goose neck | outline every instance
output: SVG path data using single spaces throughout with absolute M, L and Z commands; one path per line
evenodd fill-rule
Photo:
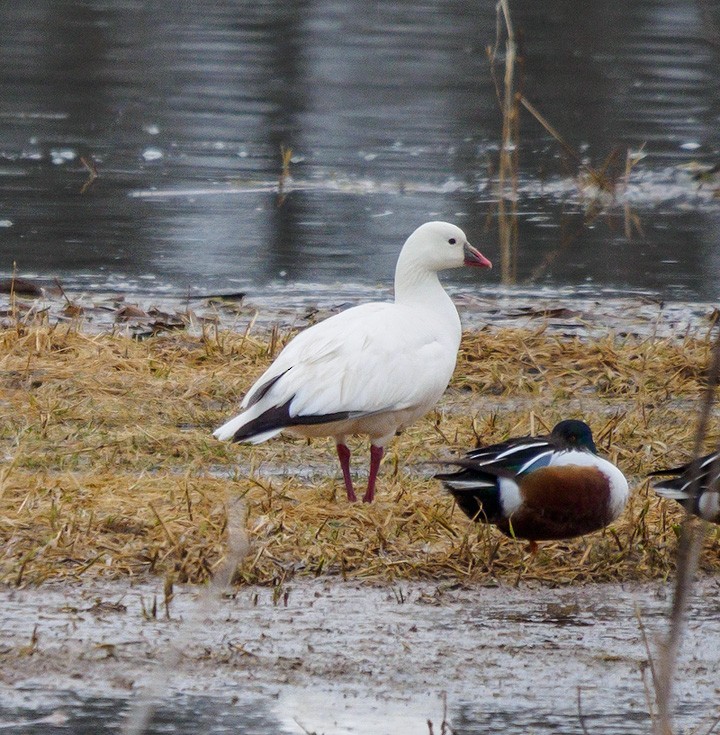
M 453 302 L 443 287 L 436 272 L 424 268 L 414 267 L 410 268 L 398 269 L 395 279 L 395 302 L 399 304 L 425 310 L 431 311 L 438 317 L 442 318 L 452 324 L 456 330 L 460 329 L 459 317 Z

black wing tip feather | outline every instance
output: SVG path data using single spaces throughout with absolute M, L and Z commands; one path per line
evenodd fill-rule
M 663 477 L 674 476 L 682 474 L 686 467 L 679 467 L 677 468 L 670 468 L 666 469 L 656 470 L 647 474 L 648 477 Z
M 435 474 L 434 478 L 442 481 L 456 479 L 460 478 L 473 469 L 477 464 L 470 458 L 459 457 L 440 461 L 437 464 L 452 466 L 462 468 L 451 472 L 444 472 Z
M 255 404 L 267 394 L 268 392 L 288 371 L 287 370 L 258 386 L 253 386 L 250 391 L 247 406 L 249 408 Z
M 702 478 L 708 475 L 712 470 L 712 466 L 714 462 L 718 461 L 718 453 L 710 453 L 699 457 L 684 464 L 676 467 L 657 470 L 647 474 L 648 477 L 677 476 L 679 480 L 681 476 L 695 476 Z
M 495 483 L 497 477 L 495 473 L 480 472 L 471 468 L 467 468 L 451 473 L 442 473 L 435 475 L 443 484 L 448 493 L 452 495 L 456 503 L 463 513 L 474 521 L 493 522 L 502 516 L 502 509 L 498 489 Z M 452 486 L 454 481 L 472 482 L 477 481 L 479 487 L 464 487 L 460 488 Z
M 472 489 L 461 489 L 453 487 L 450 483 L 453 477 L 457 478 L 461 473 L 454 473 L 443 476 L 437 475 L 436 477 L 442 481 L 445 488 L 452 497 L 462 512 L 471 519 L 474 520 L 483 514 L 483 506 L 481 501 Z
M 352 412 L 346 411 L 320 415 L 307 415 L 291 416 L 289 409 L 292 398 L 282 405 L 272 407 L 238 429 L 232 438 L 231 442 L 240 442 L 252 440 L 252 438 L 267 432 L 298 426 L 323 424 L 346 420 L 352 416 Z
M 455 491 L 451 491 L 457 505 L 466 516 L 472 520 L 484 519 L 485 515 L 483 505 L 475 495 L 465 492 Z

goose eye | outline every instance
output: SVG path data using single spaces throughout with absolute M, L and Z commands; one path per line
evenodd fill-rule
M 452 245 L 456 244 L 456 239 L 454 238 L 450 238 L 448 242 Z

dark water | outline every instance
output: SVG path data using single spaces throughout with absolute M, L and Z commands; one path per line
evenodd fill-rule
M 86 580 L 84 586 L 63 584 L 0 589 L 1 647 L 4 677 L 0 683 L 0 732 L 142 735 L 169 733 L 220 735 L 280 735 L 303 732 L 330 735 L 422 735 L 450 732 L 467 735 L 576 735 L 581 732 L 645 735 L 653 730 L 649 713 L 653 694 L 645 635 L 653 652 L 664 639 L 672 597 L 669 584 L 606 584 L 559 587 L 528 585 L 491 587 L 408 582 L 381 588 L 339 580 L 295 577 L 281 606 L 270 587 L 244 587 L 229 595 L 176 585 L 168 618 L 148 616 L 145 603 L 162 595 L 162 581 L 138 582 Z M 710 733 L 718 715 L 716 663 L 720 638 L 720 587 L 713 577 L 700 577 L 691 596 L 676 674 L 674 714 L 677 733 Z M 453 730 L 441 727 L 444 716 Z
M 266 0 L 201 3 L 92 0 L 20 0 L 0 4 L 0 54 L 0 271 L 61 278 L 67 287 L 164 292 L 261 291 L 269 282 L 388 284 L 401 242 L 418 223 L 435 217 L 456 221 L 492 260 L 500 264 L 495 184 L 501 122 L 485 49 L 495 40 L 495 3 L 338 0 L 321 2 Z M 626 188 L 594 218 L 573 179 L 578 167 L 527 112 L 521 119 L 517 268 L 488 274 L 482 288 L 525 285 L 555 288 L 570 286 L 589 292 L 643 290 L 668 298 L 711 300 L 720 297 L 720 201 L 677 165 L 693 161 L 710 164 L 718 160 L 720 9 L 709 0 L 614 0 L 580 3 L 512 3 L 522 50 L 522 91 L 580 154 L 599 168 L 615 148 L 646 149 Z M 292 147 L 291 184 L 282 207 L 276 193 L 282 145 Z M 93 160 L 99 177 L 83 191 L 89 172 L 80 159 Z M 475 284 L 467 274 L 450 274 L 450 281 Z
M 241 692 L 239 696 L 227 694 L 223 696 L 176 694 L 154 703 L 147 722 L 142 728 L 143 735 L 160 735 L 164 733 L 222 735 L 290 735 L 303 732 L 318 732 L 307 728 L 305 722 L 332 723 L 333 729 L 320 732 L 341 734 L 366 733 L 381 735 L 420 735 L 443 731 L 443 710 L 415 700 L 404 707 L 377 701 L 375 706 L 358 707 L 351 696 L 349 708 L 357 710 L 352 717 L 343 712 L 343 704 L 334 700 L 319 705 L 315 715 L 295 716 L 280 714 L 281 704 L 271 697 L 249 696 Z M 488 703 L 489 691 L 476 692 L 481 701 L 474 702 L 472 698 L 450 707 L 445 715 L 454 732 L 469 735 L 524 733 L 571 735 L 580 732 L 580 716 L 587 731 L 621 735 L 646 735 L 652 731 L 652 721 L 640 702 L 626 711 L 617 708 L 612 712 L 583 709 L 581 699 L 580 714 L 549 710 L 545 701 L 516 706 L 512 711 Z M 131 713 L 139 705 L 131 699 L 98 696 L 88 697 L 69 692 L 47 691 L 45 706 L 37 703 L 43 692 L 27 691 L 32 704 L 0 708 L 0 727 L 4 731 L 35 735 L 94 735 L 101 733 L 124 735 L 136 732 L 130 722 Z M 684 722 L 697 722 L 701 717 L 694 706 L 680 705 L 675 714 Z M 313 700 L 313 691 L 307 690 L 308 699 Z
M 277 718 L 267 700 L 242 698 L 235 703 L 226 698 L 182 695 L 157 704 L 143 734 L 150 735 L 173 733 L 180 735 L 193 735 L 200 732 L 210 735 L 289 735 L 302 732 L 303 724 Z M 124 734 L 128 713 L 132 706 L 127 700 L 100 697 L 85 699 L 69 693 L 59 695 L 52 693 L 53 704 L 44 708 L 0 710 L 0 720 L 4 729 L 29 735 L 52 735 L 66 733 L 74 735 L 94 735 L 99 732 Z M 504 710 L 492 711 L 465 703 L 456 710 L 448 713 L 456 732 L 471 735 L 504 734 L 527 728 L 526 732 L 549 733 L 574 733 L 565 716 L 554 716 L 529 710 L 510 713 Z M 611 715 L 600 713 L 583 713 L 585 724 L 606 733 L 625 735 L 650 732 L 651 722 L 649 716 L 630 711 Z M 355 727 L 339 725 L 337 733 L 363 732 L 368 725 L 372 728 L 369 732 L 383 733 L 392 731 L 392 725 L 375 730 L 379 723 L 359 720 Z M 416 712 L 415 733 L 423 735 L 422 718 Z M 404 735 L 413 731 L 411 726 L 398 730 Z M 442 720 L 442 716 L 433 725 L 440 732 Z
M 260 700 L 235 702 L 228 698 L 223 699 L 194 695 L 179 695 L 156 704 L 147 727 L 142 731 L 146 735 L 160 735 L 164 733 L 205 733 L 209 735 L 236 733 L 251 735 L 283 734 L 289 731 L 279 726 L 277 719 Z M 125 733 L 128 714 L 133 705 L 124 699 L 105 697 L 84 698 L 69 692 L 47 692 L 48 704 L 44 706 L 0 708 L 1 727 L 7 731 L 35 735 L 70 733 L 74 735 L 96 735 L 100 733 Z M 29 692 L 30 697 L 37 698 L 40 692 Z
M 143 735 L 204 733 L 208 735 L 289 735 L 308 731 L 301 721 L 278 717 L 267 699 L 240 698 L 179 695 L 156 705 Z M 128 714 L 133 705 L 123 699 L 97 697 L 83 698 L 70 693 L 48 693 L 53 703 L 46 707 L 0 709 L 0 726 L 7 731 L 35 735 L 60 735 L 65 732 L 74 735 L 95 735 L 99 732 L 125 734 Z M 510 712 L 479 707 L 467 702 L 447 713 L 455 732 L 470 735 L 484 735 L 523 732 L 568 734 L 578 732 L 579 719 L 572 724 L 566 714 L 556 715 L 531 708 Z M 651 732 L 651 720 L 647 714 L 630 711 L 613 714 L 592 712 L 582 713 L 585 726 L 601 732 L 620 735 L 645 734 Z M 408 735 L 412 732 L 422 735 L 426 732 L 441 732 L 442 716 L 434 721 L 432 731 L 423 720 L 420 712 L 414 712 L 415 723 L 394 723 L 399 729 L 395 730 L 391 719 L 384 727 L 379 721 L 358 719 L 353 726 L 336 721 L 336 732 L 344 735 L 363 732 L 382 734 L 392 732 Z

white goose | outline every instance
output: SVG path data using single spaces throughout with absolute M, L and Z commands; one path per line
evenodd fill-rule
M 371 461 L 365 502 L 373 502 L 376 479 L 384 448 L 397 431 L 425 414 L 441 398 L 453 373 L 461 337 L 461 325 L 456 308 L 437 277 L 438 271 L 469 265 L 490 268 L 492 263 L 470 244 L 460 228 L 445 222 L 435 221 L 422 224 L 406 240 L 395 267 L 395 302 L 375 302 L 353 307 L 301 332 L 284 348 L 273 363 L 248 391 L 240 407 L 244 411 L 213 432 L 217 439 L 258 443 L 283 432 L 302 437 L 334 436 L 349 502 L 357 500 L 350 475 L 350 451 L 345 442 L 347 435 L 368 434 L 371 441 Z

